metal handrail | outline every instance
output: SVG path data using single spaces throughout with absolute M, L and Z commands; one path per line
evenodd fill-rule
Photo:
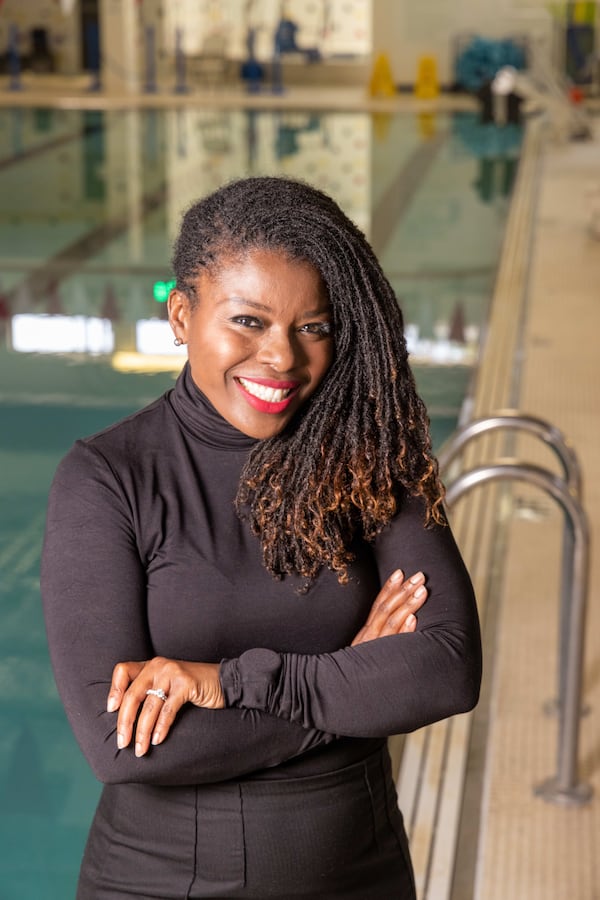
M 557 774 L 535 788 L 536 794 L 551 802 L 567 804 L 585 804 L 592 796 L 591 786 L 580 781 L 578 774 L 578 751 L 586 606 L 589 569 L 589 530 L 586 515 L 578 499 L 563 479 L 539 466 L 514 460 L 498 460 L 488 464 L 474 468 L 458 476 L 446 491 L 446 503 L 450 507 L 464 494 L 476 486 L 492 480 L 521 480 L 540 488 L 550 495 L 562 508 L 572 537 L 573 550 L 571 595 L 568 612 L 564 691 L 559 708 L 559 729 L 557 759 Z
M 544 419 L 512 409 L 500 409 L 486 417 L 473 420 L 458 428 L 444 444 L 438 455 L 438 462 L 441 470 L 447 469 L 465 447 L 473 439 L 493 430 L 506 429 L 517 431 L 524 431 L 540 439 L 554 451 L 562 466 L 567 485 L 579 500 L 582 495 L 582 477 L 580 465 L 574 449 L 564 434 L 556 427 Z M 573 576 L 572 567 L 574 553 L 572 543 L 572 535 L 569 529 L 563 531 L 562 561 L 561 572 L 560 610 L 558 658 L 557 698 L 545 702 L 544 707 L 547 712 L 553 714 L 558 710 L 563 702 L 565 687 L 568 628 L 571 587 Z
M 438 454 L 439 469 L 447 469 L 449 465 L 466 445 L 473 439 L 492 430 L 507 429 L 525 431 L 543 440 L 555 453 L 561 462 L 567 483 L 577 497 L 581 497 L 581 471 L 578 459 L 569 441 L 561 431 L 550 423 L 538 417 L 523 413 L 513 409 L 501 409 L 484 418 L 473 420 L 456 430 L 443 445 Z

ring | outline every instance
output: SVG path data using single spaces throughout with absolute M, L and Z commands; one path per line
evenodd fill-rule
M 160 688 L 156 689 L 149 689 L 146 691 L 146 695 L 152 695 L 160 698 L 163 702 L 167 700 L 167 694 Z

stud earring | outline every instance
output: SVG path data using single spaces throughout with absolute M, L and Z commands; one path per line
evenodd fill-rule
M 183 345 L 185 343 L 184 342 L 181 338 L 177 337 L 175 337 L 173 344 L 178 347 Z

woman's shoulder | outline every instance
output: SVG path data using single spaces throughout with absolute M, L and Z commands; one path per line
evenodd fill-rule
M 84 443 L 91 445 L 105 446 L 113 444 L 117 445 L 122 442 L 128 442 L 134 439 L 147 439 L 164 427 L 165 420 L 170 417 L 171 408 L 168 399 L 171 391 L 167 391 L 151 403 L 95 433 L 80 439 Z
M 140 461 L 160 445 L 164 446 L 164 440 L 169 431 L 169 421 L 172 415 L 167 392 L 150 404 L 95 433 L 78 439 L 63 458 L 57 471 L 63 473 L 94 469 L 105 466 L 117 470 L 124 465 L 136 467 Z

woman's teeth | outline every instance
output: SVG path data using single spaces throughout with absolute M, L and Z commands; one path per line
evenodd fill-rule
M 282 401 L 288 397 L 292 389 L 278 389 L 259 384 L 255 382 L 247 380 L 243 378 L 238 378 L 239 382 L 241 383 L 245 390 L 254 396 L 266 402 L 277 403 Z

